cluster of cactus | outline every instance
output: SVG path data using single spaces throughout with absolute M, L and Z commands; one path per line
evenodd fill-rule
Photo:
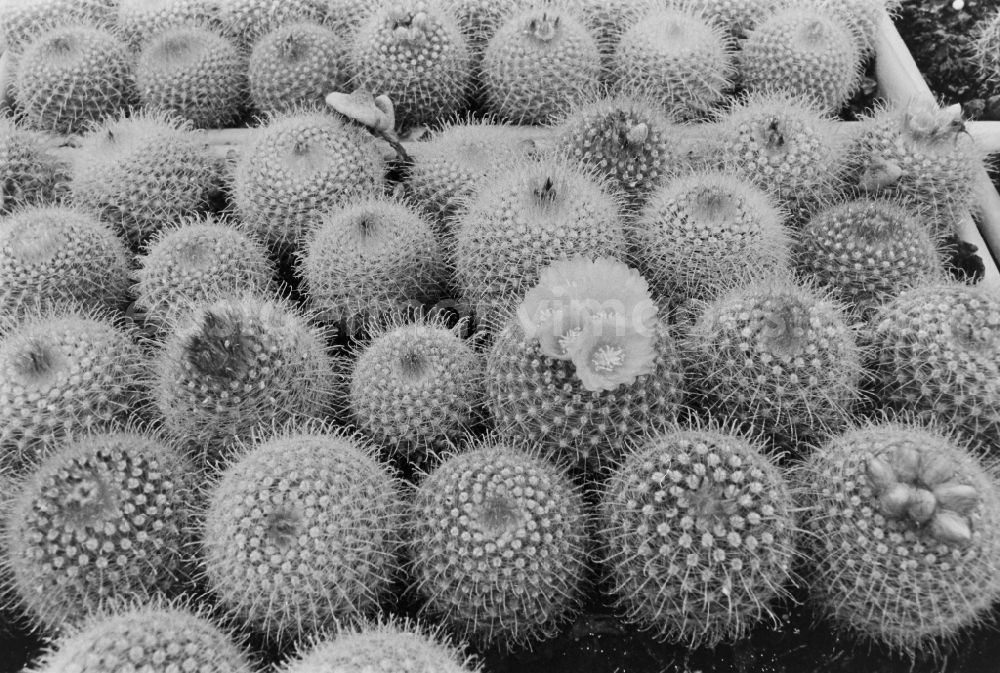
M 0 583 L 7 608 L 54 640 L 30 671 L 250 673 L 259 646 L 280 656 L 282 673 L 353 671 L 472 673 L 480 666 L 449 638 L 501 652 L 522 650 L 559 635 L 605 589 L 619 619 L 686 648 L 733 643 L 780 616 L 794 589 L 807 591 L 814 613 L 873 642 L 914 655 L 948 645 L 1000 601 L 1000 494 L 989 456 L 1000 450 L 1000 301 L 986 289 L 946 281 L 943 240 L 970 204 L 984 157 L 955 111 L 922 102 L 878 108 L 851 129 L 834 118 L 857 93 L 887 0 L 513 0 L 222 0 L 0 0 L 0 35 L 14 60 L 15 118 L 0 120 L 0 477 Z M 224 157 L 202 129 L 248 122 L 246 141 Z M 392 615 L 402 594 L 419 623 Z M 75 134 L 74 162 L 53 132 Z

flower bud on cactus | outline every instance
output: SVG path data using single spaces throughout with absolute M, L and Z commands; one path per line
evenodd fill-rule
M 464 656 L 459 648 L 452 645 L 436 631 L 425 631 L 415 624 L 401 620 L 392 620 L 383 623 L 367 624 L 351 629 L 340 629 L 335 636 L 314 643 L 294 660 L 279 669 L 279 673 L 337 673 L 342 672 L 389 673 L 475 673 L 481 670 L 472 659 Z
M 749 281 L 787 268 L 790 258 L 790 237 L 784 226 L 785 214 L 772 196 L 744 178 L 732 173 L 711 170 L 693 172 L 671 180 L 652 193 L 646 206 L 628 229 L 630 244 L 637 267 L 659 295 L 678 306 L 691 299 L 710 300 L 735 281 Z
M 983 150 L 967 132 L 958 106 L 940 110 L 934 101 L 918 100 L 904 106 L 889 107 L 878 111 L 863 124 L 858 150 L 862 161 L 859 185 L 873 192 L 897 196 L 928 209 L 938 231 L 944 236 L 954 233 L 959 219 L 972 205 L 980 173 L 983 169 Z
M 456 332 L 435 321 L 424 321 L 413 324 L 392 325 L 381 330 L 362 346 L 351 373 L 350 409 L 356 426 L 377 444 L 409 459 L 416 461 L 457 441 L 478 420 L 484 385 L 481 358 Z
M 136 83 L 142 103 L 147 108 L 168 111 L 190 121 L 198 128 L 221 128 L 232 124 L 240 117 L 247 93 L 247 66 L 245 57 L 236 46 L 213 28 L 191 25 L 167 28 L 150 39 L 140 53 L 136 70 Z
M 200 614 L 180 605 L 156 602 L 150 604 L 137 604 L 115 609 L 95 617 L 73 631 L 58 638 L 37 664 L 30 669 L 30 673 L 130 673 L 139 670 L 148 673 L 174 673 L 178 671 L 197 673 L 252 673 L 254 669 L 246 651 L 212 622 L 207 614 Z
M 1000 301 L 995 292 L 987 288 L 957 284 L 930 284 L 916 286 L 903 292 L 873 316 L 871 338 L 877 376 L 884 401 L 890 406 L 962 431 L 995 451 L 1000 451 Z
M 3 535 L 11 581 L 9 588 L 24 611 L 46 631 L 57 631 L 121 599 L 147 600 L 153 596 L 173 593 L 183 587 L 189 561 L 185 547 L 191 544 L 193 469 L 177 448 L 153 436 L 132 432 L 89 435 L 66 443 L 25 477 L 5 514 Z
M 127 117 L 117 117 L 92 128 L 81 140 L 81 149 L 87 160 L 77 163 L 70 186 L 75 200 L 99 213 L 103 220 L 116 227 L 133 246 L 138 246 L 156 232 L 186 215 L 194 214 L 206 207 L 209 197 L 219 181 L 214 164 L 200 135 L 192 130 L 191 125 L 170 114 L 153 111 L 139 111 Z
M 731 418 L 759 433 L 769 433 L 779 446 L 801 453 L 805 443 L 842 428 L 860 394 L 862 358 L 854 331 L 849 327 L 843 309 L 820 293 L 779 276 L 759 280 L 733 289 L 707 304 L 686 334 L 684 348 L 695 387 L 714 416 Z
M 497 167 L 469 200 L 455 222 L 457 240 L 453 254 L 456 281 L 461 289 L 463 298 L 492 329 L 538 279 L 540 270 L 555 260 L 571 258 L 578 255 L 622 257 L 625 251 L 624 230 L 618 200 L 606 190 L 605 183 L 593 171 L 572 160 L 555 156 L 519 160 Z
M 55 201 L 61 194 L 68 170 L 62 161 L 49 150 L 48 137 L 42 134 L 19 128 L 10 118 L 0 118 L 0 184 L 4 185 L 0 193 L 0 215 L 4 215 L 22 205 L 46 205 Z
M 546 452 L 598 467 L 621 450 L 627 438 L 669 424 L 675 418 L 680 399 L 681 369 L 673 341 L 650 296 L 645 280 L 633 269 L 608 258 L 592 260 L 577 258 L 554 263 L 542 271 L 539 283 L 529 291 L 506 327 L 498 334 L 487 359 L 486 377 L 488 406 L 502 435 L 541 445 Z
M 460 28 L 457 20 L 446 4 L 425 0 L 393 0 L 380 5 L 359 28 L 349 49 L 349 59 L 353 87 L 389 96 L 395 107 L 397 126 L 403 129 L 418 125 L 427 125 L 462 112 L 472 84 L 472 58 L 468 43 Z
M 746 36 L 739 59 L 741 80 L 744 87 L 753 90 L 778 90 L 814 100 L 822 109 L 832 114 L 838 113 L 860 86 L 863 72 L 863 54 L 848 24 L 835 12 L 817 3 L 806 3 L 781 9 L 763 20 Z
M 961 631 L 989 619 L 991 606 L 1000 598 L 1000 578 L 994 565 L 1000 552 L 1000 492 L 995 477 L 966 446 L 937 431 L 917 426 L 884 422 L 877 425 L 854 428 L 834 438 L 809 458 L 797 475 L 808 545 L 810 594 L 815 607 L 841 627 L 869 640 L 915 656 L 956 640 Z
M 395 576 L 403 507 L 397 480 L 374 458 L 372 448 L 348 434 L 311 425 L 299 430 L 293 426 L 249 447 L 243 447 L 211 488 L 202 539 L 202 554 L 207 584 L 229 615 L 273 641 L 287 642 L 333 626 L 337 620 L 373 612 Z
M 848 309 L 853 316 L 864 319 L 880 306 L 909 287 L 944 276 L 942 259 L 931 232 L 931 226 L 920 213 L 892 200 L 877 198 L 862 198 L 842 201 L 823 208 L 816 212 L 798 235 L 794 250 L 798 270 L 832 292 Z
M 191 217 L 158 232 L 149 243 L 144 255 L 138 258 L 139 269 L 134 273 L 137 281 L 133 288 L 137 308 L 144 312 L 148 325 L 164 329 L 181 319 L 194 303 L 216 300 L 225 296 L 245 291 L 265 294 L 274 289 L 275 270 L 264 246 L 229 222 L 205 217 Z
M 418 485 L 411 510 L 411 571 L 428 613 L 440 616 L 456 632 L 483 643 L 511 649 L 551 637 L 579 610 L 582 593 L 582 577 L 587 565 L 587 523 L 583 499 L 567 475 L 557 467 L 504 440 L 489 438 L 474 441 L 460 453 L 445 460 Z
M 122 308 L 128 295 L 129 281 L 129 256 L 124 244 L 109 227 L 84 210 L 63 206 L 40 206 L 21 209 L 0 220 L 0 321 L 23 316 L 32 306 L 49 308 L 65 303 L 74 303 L 87 308 Z
M 30 314 L 0 338 L 0 460 L 10 468 L 20 467 L 52 449 L 67 438 L 85 431 L 123 427 L 144 409 L 147 377 L 143 354 L 133 340 L 133 332 L 122 323 L 91 310 L 60 307 L 34 315 Z
M 132 60 L 124 44 L 108 31 L 86 25 L 69 25 L 52 29 L 35 37 L 17 58 L 17 69 L 15 81 L 16 98 L 21 107 L 26 124 L 37 129 L 55 133 L 78 133 L 86 129 L 88 125 L 118 113 L 135 101 L 135 91 L 132 75 Z
M 331 410 L 335 377 L 322 335 L 307 323 L 304 316 L 281 301 L 245 296 L 231 296 L 196 306 L 177 323 L 156 358 L 153 393 L 166 430 L 208 459 L 216 458 L 234 441 L 248 438 L 260 424 L 280 424 L 296 418 L 321 418 Z
M 627 91 L 636 90 L 644 92 L 662 105 L 673 116 L 685 119 L 703 118 L 715 106 L 720 103 L 731 86 L 734 73 L 733 46 L 725 32 L 705 16 L 688 9 L 670 8 L 654 8 L 639 19 L 622 35 L 613 57 L 613 78 L 617 86 Z
M 315 221 L 318 212 L 323 212 L 358 194 L 371 194 L 381 190 L 384 170 L 383 159 L 374 138 L 364 130 L 335 116 L 319 112 L 298 111 L 271 116 L 265 126 L 256 130 L 242 151 L 234 169 L 231 187 L 235 211 L 248 230 L 279 250 L 288 251 L 299 248 L 307 228 Z
M 298 22 L 282 26 L 262 37 L 255 46 L 250 57 L 248 74 L 250 95 L 256 109 L 264 113 L 287 112 L 300 105 L 317 105 L 322 103 L 328 93 L 342 89 L 348 80 L 345 39 L 330 28 L 311 22 Z
M 736 641 L 762 620 L 776 620 L 771 608 L 788 593 L 784 587 L 791 581 L 797 533 L 791 490 L 778 467 L 763 455 L 761 445 L 726 431 L 676 428 L 659 432 L 637 442 L 611 477 L 602 499 L 601 522 L 605 561 L 619 608 L 628 620 L 653 631 L 656 637 L 694 647 Z
M 572 107 L 596 96 L 600 83 L 602 68 L 599 43 L 587 28 L 579 7 L 569 2 L 540 2 L 532 7 L 513 12 L 490 40 L 484 53 L 481 77 L 488 109 L 500 117 L 519 124 L 544 124 L 565 113 Z

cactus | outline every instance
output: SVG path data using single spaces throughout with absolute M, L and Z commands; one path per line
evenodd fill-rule
M 240 118 L 247 93 L 247 66 L 245 57 L 235 45 L 212 28 L 194 25 L 169 27 L 158 33 L 147 42 L 139 55 L 135 75 L 141 103 L 148 108 L 172 112 L 199 128 L 221 128 L 232 124 Z
M 976 185 L 983 167 L 984 151 L 966 131 L 959 106 L 940 110 L 934 101 L 920 99 L 908 104 L 883 108 L 864 121 L 858 147 L 861 158 L 860 186 L 875 193 L 897 196 L 928 210 L 939 233 L 944 236 L 954 233 L 959 219 L 974 203 Z
M 894 12 L 900 8 L 903 0 L 817 0 L 827 10 L 838 16 L 840 20 L 850 27 L 854 34 L 855 39 L 860 47 L 864 56 L 874 55 L 875 47 L 883 17 L 888 14 L 891 19 Z
M 299 258 L 297 273 L 302 279 L 309 303 L 322 322 L 339 325 L 351 333 L 361 327 L 361 320 L 390 314 L 410 304 L 431 301 L 440 296 L 446 276 L 443 254 L 429 222 L 409 204 L 390 197 L 373 196 L 354 200 L 321 216 L 305 243 Z
M 995 476 L 967 446 L 936 430 L 909 424 L 883 422 L 854 428 L 832 439 L 806 462 L 797 475 L 810 563 L 809 584 L 812 604 L 840 627 L 865 639 L 911 655 L 938 651 L 940 646 L 956 641 L 962 630 L 990 619 L 991 606 L 1000 598 L 1000 577 L 994 563 L 1000 551 L 1000 499 Z
M 853 158 L 851 140 L 843 127 L 808 100 L 782 93 L 757 93 L 745 95 L 717 117 L 717 125 L 705 133 L 714 137 L 709 142 L 709 159 L 722 167 L 744 175 L 760 187 L 772 193 L 796 215 L 830 199 L 844 190 Z
M 353 87 L 389 96 L 394 104 L 397 126 L 404 129 L 419 125 L 427 125 L 460 113 L 464 108 L 472 83 L 472 58 L 468 43 L 448 5 L 424 0 L 392 0 L 375 9 L 358 30 L 349 49 L 349 60 Z
M 944 276 L 943 262 L 928 222 L 918 212 L 892 200 L 881 198 L 853 198 L 834 203 L 816 212 L 797 236 L 794 256 L 799 273 L 814 280 L 832 292 L 835 298 L 846 306 L 853 318 L 866 319 L 880 306 L 910 287 Z
M 444 4 L 457 21 L 461 30 L 468 40 L 474 63 L 478 66 L 481 62 L 483 53 L 489 41 L 503 25 L 507 18 L 515 12 L 523 10 L 531 6 L 531 0 L 511 0 L 501 3 L 490 0 L 444 0 Z
M 739 61 L 739 67 L 742 84 L 750 90 L 777 90 L 812 100 L 825 111 L 832 114 L 839 112 L 859 88 L 862 79 L 864 55 L 856 42 L 850 26 L 835 12 L 816 2 L 800 5 L 791 5 L 772 14 L 750 31 L 744 41 Z
M 64 164 L 49 148 L 48 139 L 45 135 L 17 127 L 11 119 L 0 116 L 0 186 L 0 216 L 7 214 L 19 206 L 34 205 L 47 205 L 57 200 L 62 193 L 68 170 Z
M 60 308 L 28 315 L 0 339 L 0 461 L 13 470 L 49 451 L 61 441 L 85 431 L 123 427 L 144 411 L 148 376 L 142 352 L 134 342 L 132 330 L 117 320 L 104 317 L 94 310 Z
M 658 104 L 639 96 L 607 96 L 575 107 L 558 122 L 555 143 L 559 149 L 606 177 L 610 184 L 625 195 L 629 206 L 635 208 L 642 204 L 650 192 L 665 180 L 667 176 L 683 167 L 684 159 L 676 148 L 679 129 L 673 125 Z
M 906 290 L 880 310 L 871 320 L 872 351 L 877 354 L 873 363 L 883 399 L 887 405 L 911 413 L 922 419 L 937 421 L 982 442 L 995 451 L 1000 449 L 1000 299 L 988 288 L 951 283 L 925 283 Z
M 736 38 L 744 38 L 750 30 L 780 7 L 785 0 L 671 0 L 672 4 L 687 7 L 710 19 L 725 30 L 732 36 Z
M 502 435 L 541 446 L 546 453 L 600 469 L 609 458 L 615 458 L 630 437 L 668 425 L 674 420 L 680 403 L 682 370 L 673 339 L 664 321 L 656 318 L 656 309 L 644 279 L 635 270 L 608 258 L 593 260 L 579 258 L 554 263 L 542 271 L 537 285 L 529 290 L 510 321 L 496 337 L 486 363 L 487 405 Z
M 20 482 L 4 516 L 3 540 L 10 574 L 10 590 L 23 611 L 45 631 L 57 631 L 123 599 L 146 600 L 155 595 L 168 595 L 183 588 L 189 560 L 185 548 L 191 541 L 193 514 L 190 501 L 194 493 L 192 467 L 177 448 L 154 436 L 132 431 L 92 434 L 63 444 Z
M 624 32 L 613 56 L 613 80 L 620 89 L 643 91 L 667 109 L 672 116 L 683 119 L 705 118 L 714 107 L 721 103 L 732 84 L 735 67 L 731 40 L 723 30 L 705 17 L 687 9 L 656 7 L 645 14 Z
M 414 161 L 408 172 L 406 184 L 414 199 L 441 225 L 457 215 L 463 203 L 470 199 L 495 166 L 527 155 L 533 146 L 532 140 L 520 138 L 517 128 L 488 120 L 471 120 L 446 124 L 427 141 L 411 144 L 410 151 Z
M 972 50 L 979 77 L 984 81 L 993 83 L 1000 80 L 1000 7 L 989 14 L 977 24 L 976 31 L 972 45 Z
M 124 306 L 129 286 L 129 257 L 124 244 L 108 227 L 86 211 L 69 206 L 40 206 L 23 208 L 0 220 L 0 321 L 21 318 L 33 307 L 51 308 L 64 303 L 74 303 L 86 308 L 113 309 Z
M 569 2 L 544 2 L 513 12 L 488 42 L 483 57 L 481 80 L 488 109 L 503 119 L 520 124 L 544 124 L 566 113 L 570 108 L 596 96 L 601 80 L 602 68 L 599 43 L 587 28 L 579 7 Z
M 84 24 L 108 27 L 113 21 L 117 0 L 1 0 L 0 5 L 0 52 L 7 51 L 17 55 L 37 36 L 53 29 L 68 25 L 79 25 Z
M 461 453 L 445 460 L 418 485 L 412 505 L 411 570 L 416 586 L 426 602 L 425 611 L 440 617 L 464 637 L 505 649 L 513 649 L 555 636 L 562 625 L 578 611 L 582 597 L 582 576 L 587 564 L 587 518 L 582 497 L 564 471 L 509 442 L 495 438 L 472 440 Z
M 332 673 L 336 671 L 362 671 L 369 673 L 475 673 L 481 671 L 472 658 L 464 656 L 459 648 L 452 645 L 439 633 L 440 629 L 428 631 L 409 621 L 396 619 L 338 631 L 336 635 L 314 643 L 294 660 L 279 669 L 279 673 Z
M 698 394 L 713 415 L 732 419 L 761 434 L 769 434 L 777 446 L 799 454 L 807 452 L 807 444 L 842 429 L 859 397 L 862 372 L 862 351 L 841 307 L 817 291 L 778 275 L 738 286 L 705 304 L 684 338 L 683 347 Z
M 124 44 L 108 31 L 85 25 L 71 25 L 52 29 L 39 35 L 29 43 L 18 57 L 15 84 L 16 98 L 22 109 L 25 122 L 33 128 L 56 133 L 80 133 L 92 122 L 98 122 L 127 108 L 135 99 L 135 90 L 132 78 L 132 61 Z
M 115 27 L 116 31 L 133 52 L 139 52 L 148 41 L 158 33 L 166 29 L 186 25 L 209 25 L 216 16 L 216 11 L 210 0 L 117 0 Z
M 174 437 L 185 442 L 207 460 L 218 459 L 234 441 L 248 438 L 260 424 L 278 424 L 299 418 L 322 417 L 331 411 L 336 383 L 331 361 L 321 334 L 307 323 L 303 315 L 282 301 L 248 296 L 227 297 L 197 305 L 177 323 L 156 356 L 153 393 L 166 430 Z
M 457 333 L 438 320 L 424 320 L 414 324 L 394 324 L 380 330 L 361 346 L 351 374 L 350 409 L 356 426 L 377 444 L 416 462 L 449 445 L 470 429 L 478 419 L 484 386 L 481 357 Z
M 230 222 L 209 217 L 190 217 L 158 232 L 149 243 L 144 255 L 139 257 L 133 290 L 136 300 L 135 305 L 145 316 L 148 325 L 162 330 L 177 322 L 192 304 L 218 299 L 230 294 L 246 291 L 266 294 L 274 289 L 275 268 L 262 244 L 244 233 Z
M 88 160 L 76 163 L 70 187 L 75 201 L 99 213 L 102 219 L 115 227 L 134 247 L 138 247 L 158 231 L 206 208 L 211 194 L 219 181 L 216 168 L 201 136 L 192 129 L 190 123 L 159 111 L 140 111 L 132 114 L 107 120 L 87 133 L 81 141 L 81 150 Z
M 30 669 L 29 673 L 129 673 L 139 670 L 149 673 L 173 673 L 181 671 L 224 673 L 252 673 L 254 669 L 247 653 L 229 634 L 219 629 L 204 611 L 194 611 L 183 604 L 159 601 L 151 604 L 134 604 L 121 607 L 91 619 L 79 627 L 55 640 L 40 660 Z
M 286 252 L 300 247 L 304 235 L 320 213 L 345 202 L 349 197 L 381 191 L 385 164 L 374 138 L 362 129 L 335 116 L 319 112 L 298 111 L 271 116 L 266 125 L 254 132 L 235 165 L 230 188 L 236 213 L 249 231 L 280 251 Z
M 330 28 L 311 22 L 296 22 L 279 27 L 262 37 L 254 47 L 250 57 L 248 73 L 250 96 L 256 109 L 265 113 L 287 112 L 301 105 L 320 105 L 328 93 L 342 89 L 349 78 L 347 72 L 346 46 L 343 38 Z
M 792 564 L 797 560 L 796 545 L 798 534 L 792 492 L 779 468 L 763 455 L 762 444 L 726 430 L 676 427 L 656 433 L 635 443 L 612 476 L 602 497 L 601 514 L 604 564 L 608 569 L 618 607 L 627 620 L 653 632 L 656 637 L 694 647 L 735 641 L 745 636 L 753 626 L 765 620 L 777 621 L 772 608 L 787 595 L 786 585 L 793 581 Z
M 274 642 L 288 642 L 334 625 L 336 620 L 367 614 L 377 609 L 379 597 L 386 593 L 395 575 L 403 508 L 399 485 L 386 466 L 375 460 L 371 446 L 348 434 L 314 425 L 298 429 L 290 427 L 242 449 L 211 486 L 202 539 L 202 555 L 206 582 L 225 610 L 235 619 Z
M 606 190 L 605 182 L 591 170 L 570 159 L 549 155 L 518 160 L 498 166 L 470 199 L 455 221 L 456 242 L 453 252 L 456 282 L 461 289 L 463 298 L 485 324 L 492 327 L 538 278 L 539 271 L 552 261 L 577 255 L 598 256 L 623 256 L 625 251 L 624 230 L 618 200 Z
M 246 52 L 250 52 L 260 39 L 277 28 L 287 24 L 303 21 L 321 23 L 332 22 L 335 27 L 346 27 L 351 20 L 355 20 L 351 12 L 344 12 L 346 4 L 353 4 L 357 0 L 219 0 L 218 5 L 218 21 L 227 37 L 231 39 Z
M 787 268 L 790 261 L 790 237 L 784 226 L 786 215 L 770 195 L 744 178 L 730 172 L 701 170 L 672 179 L 654 192 L 645 207 L 626 231 L 637 267 L 658 294 L 676 306 L 692 299 L 709 301 L 734 283 L 750 281 Z

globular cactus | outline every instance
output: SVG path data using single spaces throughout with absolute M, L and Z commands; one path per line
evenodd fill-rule
M 235 41 L 238 46 L 245 51 L 250 52 L 258 41 L 272 31 L 284 25 L 301 21 L 324 23 L 331 21 L 335 27 L 346 27 L 352 13 L 343 11 L 354 5 L 357 0 L 219 0 L 217 7 L 217 20 L 226 36 Z M 343 19 L 338 18 L 343 14 Z
M 115 19 L 115 30 L 133 52 L 139 52 L 148 41 L 158 33 L 166 29 L 186 25 L 209 25 L 216 16 L 216 10 L 212 0 L 116 0 L 117 7 Z
M 300 248 L 306 232 L 320 213 L 345 202 L 349 197 L 381 191 L 385 167 L 382 156 L 373 137 L 362 129 L 335 116 L 319 112 L 298 111 L 271 116 L 266 125 L 256 130 L 245 146 L 234 168 L 230 188 L 236 214 L 250 232 L 280 251 L 286 252 Z
M 58 27 L 84 24 L 107 27 L 113 23 L 117 0 L 1 0 L 0 5 L 0 50 L 18 55 L 36 36 Z
M 742 85 L 749 90 L 779 91 L 813 100 L 823 110 L 832 114 L 839 112 L 859 88 L 862 79 L 864 54 L 855 39 L 850 26 L 838 14 L 818 3 L 788 5 L 765 18 L 750 31 L 743 42 L 739 60 L 739 71 Z
M 19 206 L 32 205 L 46 205 L 54 202 L 62 196 L 68 175 L 68 168 L 50 149 L 49 140 L 45 135 L 20 128 L 10 118 L 0 117 L 0 184 L 4 185 L 0 193 L 0 215 L 7 214 Z
M 123 307 L 128 297 L 129 279 L 129 256 L 124 244 L 109 227 L 85 210 L 68 206 L 40 206 L 21 209 L 0 219 L 0 321 L 15 319 L 36 308 L 51 308 L 64 303 L 74 303 L 82 307 L 114 309 Z
M 138 247 L 158 231 L 207 208 L 209 198 L 220 181 L 214 162 L 205 147 L 205 142 L 190 124 L 170 114 L 157 111 L 140 111 L 127 116 L 116 117 L 92 128 L 81 140 L 81 150 L 87 161 L 76 162 L 70 188 L 76 202 L 99 213 L 102 219 L 115 227 L 132 246 Z
M 582 496 L 562 469 L 506 440 L 488 438 L 474 440 L 458 454 L 446 459 L 418 485 L 412 505 L 410 542 L 411 572 L 417 589 L 426 602 L 424 610 L 444 620 L 456 634 L 507 650 L 522 647 L 553 636 L 580 608 L 587 557 L 587 517 Z
M 802 210 L 808 210 L 842 192 L 853 160 L 852 141 L 841 125 L 808 100 L 783 93 L 757 93 L 745 95 L 717 117 L 717 125 L 706 130 L 709 161 L 745 176 L 762 188 L 772 193 L 796 215 Z
M 462 112 L 472 86 L 472 58 L 469 46 L 456 18 L 445 4 L 424 0 L 394 0 L 377 7 L 359 28 L 349 49 L 349 67 L 352 74 L 352 87 L 390 96 L 394 106 L 397 126 L 404 129 L 419 125 L 428 125 Z
M 474 64 L 478 66 L 486 46 L 495 33 L 499 30 L 510 15 L 531 6 L 531 0 L 511 0 L 501 3 L 490 0 L 442 0 L 448 9 L 456 19 L 461 30 L 466 37 L 473 55 Z
M 423 320 L 412 324 L 392 324 L 377 331 L 360 348 L 351 373 L 349 408 L 356 427 L 379 446 L 415 462 L 454 443 L 479 420 L 484 388 L 482 358 L 456 331 L 435 320 Z
M 576 106 L 560 119 L 556 127 L 556 147 L 608 179 L 610 185 L 624 195 L 629 206 L 635 208 L 642 204 L 649 193 L 667 179 L 673 173 L 683 171 L 685 158 L 677 148 L 680 129 L 670 121 L 659 104 L 640 96 L 608 96 Z
M 738 286 L 704 305 L 684 337 L 684 352 L 695 391 L 713 416 L 730 418 L 757 433 L 769 435 L 778 447 L 797 453 L 805 453 L 809 444 L 843 428 L 860 396 L 862 376 L 862 350 L 842 308 L 819 292 L 778 275 Z
M 181 25 L 164 29 L 148 40 L 139 55 L 135 73 L 136 85 L 141 103 L 149 109 L 168 111 L 200 128 L 219 128 L 231 125 L 240 118 L 247 95 L 247 65 L 245 56 L 234 43 L 209 26 Z
M 784 224 L 786 216 L 773 197 L 741 176 L 726 171 L 703 170 L 681 175 L 668 181 L 650 195 L 647 203 L 627 229 L 632 256 L 638 269 L 658 294 L 671 305 L 678 306 L 691 299 L 710 300 L 736 282 L 747 282 L 787 268 L 790 260 L 791 238 Z
M 978 23 L 972 44 L 972 49 L 979 76 L 983 81 L 992 82 L 1000 81 L 1000 9 L 997 9 Z
M 406 185 L 416 201 L 441 224 L 456 215 L 464 202 L 470 198 L 496 165 L 527 155 L 533 149 L 533 140 L 519 136 L 517 127 L 496 123 L 491 120 L 471 120 L 446 124 L 427 141 L 411 144 L 410 153 L 414 161 L 407 174 Z
M 142 414 L 146 406 L 146 386 L 148 379 L 144 355 L 133 339 L 133 330 L 115 318 L 105 317 L 98 311 L 60 307 L 27 316 L 0 339 L 0 459 L 8 468 L 16 469 L 50 451 L 61 442 L 84 431 L 120 428 Z
M 618 199 L 606 190 L 604 182 L 593 171 L 570 159 L 553 154 L 513 161 L 495 168 L 460 212 L 454 224 L 456 242 L 452 254 L 455 270 L 455 279 L 464 300 L 491 329 L 537 280 L 540 270 L 553 261 L 581 255 L 622 257 L 625 251 L 624 227 Z
M 651 11 L 659 8 L 663 4 L 657 0 L 583 0 L 580 9 L 585 24 L 598 42 L 606 61 L 610 66 L 610 58 L 614 53 L 624 33 L 638 22 Z
M 202 533 L 202 561 L 207 584 L 228 615 L 274 642 L 288 642 L 335 625 L 336 621 L 373 613 L 391 585 L 397 570 L 403 509 L 400 486 L 389 470 L 374 457 L 372 447 L 348 434 L 314 425 L 287 429 L 241 449 L 211 487 Z
M 943 261 L 929 222 L 919 212 L 893 200 L 882 198 L 850 198 L 827 206 L 817 211 L 797 235 L 794 250 L 794 258 L 799 273 L 826 288 L 846 307 L 852 316 L 861 319 L 869 317 L 873 311 L 908 288 L 944 276 Z
M 179 603 L 158 602 L 134 603 L 107 611 L 55 640 L 28 673 L 130 673 L 139 670 L 149 673 L 175 673 L 180 670 L 198 673 L 250 673 L 254 671 L 247 651 L 228 634 L 215 625 L 207 613 L 196 611 Z
M 387 315 L 411 305 L 432 301 L 440 296 L 447 276 L 443 253 L 428 220 L 409 203 L 389 197 L 374 196 L 353 200 L 320 216 L 304 243 L 296 272 L 302 280 L 309 304 L 323 322 L 354 332 L 361 328 L 364 320 Z
M 489 41 L 484 52 L 480 77 L 488 110 L 501 118 L 519 124 L 542 124 L 550 122 L 574 106 L 597 96 L 603 71 L 599 43 L 587 27 L 579 7 L 569 2 L 540 2 L 510 14 Z
M 40 130 L 57 133 L 78 133 L 87 129 L 89 124 L 117 114 L 136 101 L 132 60 L 124 44 L 109 31 L 83 24 L 54 28 L 35 37 L 16 59 L 15 94 L 27 125 Z
M 889 406 L 961 431 L 995 451 L 1000 450 L 1000 299 L 989 288 L 952 283 L 924 283 L 904 291 L 871 318 L 871 345 L 875 358 L 873 362 L 883 401 Z
M 453 645 L 439 633 L 440 629 L 429 631 L 412 622 L 397 619 L 371 624 L 367 623 L 350 629 L 339 629 L 335 635 L 315 641 L 310 647 L 279 669 L 279 673 L 336 673 L 341 671 L 375 673 L 476 673 L 481 670 L 473 659 L 463 655 L 460 648 Z
M 983 168 L 984 151 L 967 132 L 958 106 L 940 110 L 934 101 L 921 99 L 905 105 L 890 106 L 877 111 L 863 123 L 857 148 L 861 161 L 860 186 L 874 193 L 896 196 L 928 209 L 939 233 L 946 235 L 954 233 L 958 220 L 972 205 L 979 176 Z
M 720 103 L 731 88 L 735 68 L 732 43 L 725 31 L 702 15 L 685 8 L 654 7 L 623 33 L 612 58 L 613 68 L 612 79 L 617 87 L 626 91 L 642 91 L 663 106 L 672 116 L 683 119 L 704 119 Z
M 321 333 L 307 322 L 305 316 L 282 301 L 246 295 L 226 297 L 197 305 L 177 322 L 154 361 L 153 396 L 168 434 L 189 445 L 208 461 L 220 457 L 235 441 L 248 438 L 260 424 L 282 424 L 297 418 L 325 417 L 331 410 L 336 383 L 332 363 Z
M 4 562 L 10 573 L 8 590 L 28 618 L 47 632 L 58 631 L 122 599 L 139 601 L 180 592 L 190 571 L 194 488 L 193 469 L 178 448 L 152 435 L 133 431 L 93 434 L 68 441 L 16 484 L 16 494 L 5 509 L 3 521 Z
M 265 113 L 285 112 L 304 105 L 320 105 L 329 92 L 341 90 L 349 79 L 347 68 L 346 41 L 331 28 L 312 22 L 297 22 L 281 26 L 262 37 L 254 47 L 249 60 L 248 73 L 250 95 L 256 110 Z
M 213 300 L 244 291 L 266 294 L 273 290 L 276 271 L 264 245 L 242 231 L 231 222 L 207 217 L 190 217 L 160 231 L 150 240 L 144 254 L 137 258 L 136 282 L 132 289 L 136 298 L 135 306 L 144 316 L 147 325 L 161 330 L 176 323 L 193 304 Z
M 764 19 L 774 12 L 783 4 L 784 0 L 670 0 L 671 4 L 687 7 L 710 19 L 729 33 L 732 37 L 743 38 L 753 28 Z
M 893 14 L 902 4 L 902 0 L 817 0 L 825 9 L 836 15 L 853 31 L 855 39 L 865 57 L 875 54 L 875 47 L 883 17 L 893 18 Z
M 500 433 L 541 447 L 547 454 L 574 461 L 583 467 L 600 468 L 622 451 L 628 438 L 669 425 L 677 415 L 681 398 L 682 368 L 673 338 L 652 299 L 646 281 L 634 270 L 610 258 L 577 259 L 555 262 L 541 271 L 539 283 L 528 291 L 503 330 L 498 333 L 486 359 L 487 405 Z
M 638 440 L 612 475 L 602 496 L 600 525 L 604 561 L 618 608 L 627 620 L 653 632 L 655 637 L 693 647 L 738 641 L 760 622 L 777 619 L 773 611 L 777 603 L 788 595 L 786 587 L 794 580 L 792 565 L 797 559 L 798 530 L 792 492 L 779 468 L 764 453 L 760 443 L 726 430 L 675 427 Z
M 989 620 L 991 608 L 1000 597 L 1000 576 L 996 571 L 996 559 L 1000 551 L 1000 497 L 995 475 L 967 446 L 936 430 L 909 424 L 883 422 L 854 428 L 832 439 L 797 471 L 806 535 L 811 600 L 818 612 L 858 637 L 912 655 L 932 653 L 957 640 L 963 630 Z

